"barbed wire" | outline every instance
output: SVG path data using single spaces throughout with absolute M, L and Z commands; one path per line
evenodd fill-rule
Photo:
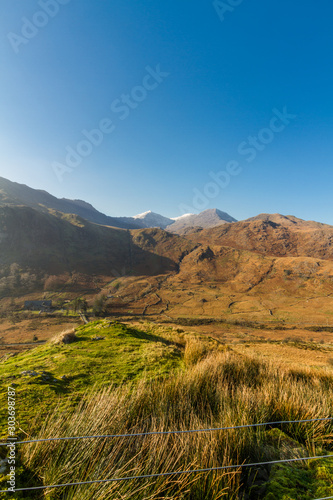
M 38 490 L 53 488 L 84 485 L 91 484 L 113 482 L 132 480 L 139 479 L 144 479 L 162 477 L 176 475 L 196 473 L 200 473 L 230 469 L 240 469 L 243 467 L 258 467 L 258 466 L 275 464 L 314 460 L 317 459 L 333 458 L 333 455 L 324 455 L 322 456 L 318 456 L 288 459 L 279 460 L 264 462 L 246 464 L 246 463 L 235 465 L 224 466 L 201 469 L 180 471 L 176 471 L 136 476 L 130 476 L 126 477 L 97 480 L 50 485 L 15 489 L 15 492 Z M 0 493 L 5 493 L 9 490 L 0 490 Z
M 19 441 L 15 441 L 15 445 L 24 444 L 28 444 L 41 442 L 71 440 L 105 438 L 117 438 L 140 437 L 154 435 L 183 434 L 229 430 L 234 430 L 255 427 L 286 424 L 297 423 L 303 423 L 325 421 L 332 421 L 333 417 L 327 417 L 323 418 L 319 418 L 298 420 L 282 421 L 269 422 L 252 424 L 246 424 L 237 426 L 233 426 L 214 428 L 187 430 L 165 431 L 154 431 L 141 433 L 119 434 L 113 434 L 85 436 L 56 437 Z M 12 443 L 0 443 L 0 446 L 7 446 Z

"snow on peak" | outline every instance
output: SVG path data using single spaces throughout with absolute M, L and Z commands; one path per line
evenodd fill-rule
M 152 214 L 152 211 L 148 210 L 150 211 L 147 211 L 143 213 L 133 216 L 134 219 L 141 219 L 145 218 L 148 214 Z
M 139 214 L 133 217 L 133 219 L 137 221 L 142 227 L 154 227 L 165 228 L 169 225 L 173 223 L 173 221 L 169 218 L 168 218 L 156 213 L 149 210 L 141 214 Z
M 175 221 L 191 216 L 196 214 L 191 213 L 187 213 L 185 214 L 184 214 L 180 216 L 172 218 L 171 219 Z

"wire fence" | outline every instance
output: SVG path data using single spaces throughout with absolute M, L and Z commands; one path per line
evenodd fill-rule
M 187 430 L 163 431 L 156 431 L 140 433 L 118 434 L 97 435 L 85 436 L 54 437 L 48 438 L 19 441 L 14 442 L 16 445 L 23 444 L 35 443 L 53 441 L 61 441 L 70 440 L 108 438 L 127 438 L 140 437 L 156 435 L 184 434 L 230 430 L 235 430 L 255 427 L 279 425 L 285 424 L 327 421 L 332 421 L 333 417 L 327 417 L 323 418 L 319 418 L 298 420 L 282 421 L 269 422 L 252 424 L 246 424 L 237 426 L 233 426 L 214 428 Z M 7 446 L 14 443 L 0 443 L 0 446 Z
M 255 463 L 246 463 L 235 465 L 207 468 L 203 469 L 176 471 L 137 476 L 133 476 L 86 481 L 43 486 L 15 489 L 15 492 L 38 490 L 63 487 L 84 485 L 100 483 L 114 482 L 143 479 L 148 479 L 176 475 L 197 473 L 201 473 L 231 469 L 240 469 L 243 467 L 256 467 L 266 465 L 297 462 L 328 458 L 333 458 L 333 455 L 325 455 L 319 456 L 297 458 Z M 8 490 L 0 490 L 0 493 L 6 493 Z
M 320 456 L 305 457 L 247 464 L 247 463 L 201 469 L 192 470 L 172 471 L 163 473 L 115 478 L 102 479 L 96 480 L 49 485 L 15 489 L 15 492 L 25 491 L 40 490 L 55 488 L 93 484 L 155 478 L 176 475 L 197 473 L 201 473 L 231 469 L 240 469 L 244 467 L 256 467 L 266 465 L 285 463 L 289 463 L 313 460 L 318 460 L 326 458 L 333 458 L 333 454 Z M 8 443 L 0 443 L 0 447 L 15 443 L 15 445 L 33 443 L 37 443 L 53 441 L 75 440 L 82 439 L 113 438 L 126 438 L 141 437 L 153 435 L 187 434 L 192 433 L 242 429 L 256 427 L 277 425 L 298 423 L 319 422 L 332 421 L 333 417 L 296 420 L 268 422 L 215 428 L 168 431 L 157 431 L 141 433 L 120 434 L 85 436 L 57 437 L 51 438 L 27 440 Z M 324 500 L 333 499 L 333 496 L 317 499 L 314 500 Z M 0 490 L 0 493 L 7 493 L 9 490 Z

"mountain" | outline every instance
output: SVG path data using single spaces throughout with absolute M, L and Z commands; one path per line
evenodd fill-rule
M 262 214 L 247 220 L 203 230 L 190 232 L 185 236 L 195 243 L 207 245 L 217 245 L 279 257 L 290 256 L 304 256 L 329 260 L 333 260 L 333 226 L 311 221 L 305 221 L 292 216 L 284 216 L 280 214 Z
M 151 211 L 148 211 L 141 214 L 134 216 L 135 223 L 142 225 L 142 227 L 158 227 L 164 229 L 175 221 L 171 219 L 158 214 Z
M 176 233 L 188 227 L 196 226 L 203 227 L 212 227 L 222 223 L 236 221 L 232 217 L 227 214 L 216 209 L 207 210 L 198 215 L 189 214 L 173 219 L 165 217 L 152 211 L 148 211 L 133 217 L 114 217 L 106 215 L 98 211 L 90 204 L 81 200 L 72 200 L 64 198 L 60 199 L 53 196 L 43 190 L 34 189 L 22 184 L 16 183 L 0 177 L 0 206 L 27 206 L 35 209 L 41 212 L 47 213 L 54 210 L 58 212 L 77 215 L 91 222 L 102 225 L 126 229 L 134 229 L 156 227 L 169 230 Z
M 148 282 L 140 277 L 136 280 L 124 277 L 121 281 L 121 299 L 113 303 L 114 310 L 122 314 L 129 303 L 134 314 L 151 314 L 165 319 L 180 318 L 223 318 L 228 321 L 266 321 L 273 324 L 296 321 L 307 324 L 331 324 L 333 301 L 333 227 L 327 225 L 278 214 L 266 215 L 250 220 L 219 225 L 212 228 L 193 228 L 184 231 L 181 245 L 184 249 L 184 238 L 191 242 L 192 247 L 180 255 L 176 272 L 167 273 L 162 276 L 151 276 Z M 151 235 L 147 234 L 147 230 L 133 230 L 131 234 L 138 233 L 148 246 L 143 248 L 149 249 Z M 165 242 L 159 237 L 158 247 L 154 241 L 153 246 L 168 252 Z M 178 247 L 175 241 L 170 250 Z
M 190 228 L 196 227 L 209 228 L 228 223 L 235 222 L 237 221 L 228 214 L 217 209 L 208 209 L 198 214 L 185 214 L 179 217 L 173 218 L 168 218 L 156 213 L 149 211 L 143 213 L 135 216 L 132 218 L 121 218 L 121 219 L 129 222 L 131 221 L 143 228 L 146 227 L 158 227 L 174 233 L 182 233 Z
M 27 206 L 46 213 L 50 210 L 55 210 L 64 213 L 77 215 L 87 220 L 99 224 L 121 228 L 134 229 L 142 226 L 135 224 L 135 220 L 129 219 L 123 220 L 119 218 L 110 217 L 98 211 L 91 205 L 81 200 L 71 200 L 63 198 L 61 199 L 55 197 L 43 190 L 34 189 L 22 184 L 16 183 L 0 177 L 0 206 Z
M 29 207 L 0 206 L 0 296 L 5 295 L 16 282 L 16 293 L 22 286 L 25 291 L 29 290 L 32 280 L 37 287 L 42 290 L 50 276 L 61 277 L 67 282 L 75 277 L 81 284 L 104 278 L 110 279 L 121 276 L 148 276 L 176 272 L 179 266 L 179 261 L 196 245 L 181 237 L 156 228 L 141 229 L 132 231 L 97 225 L 75 215 L 56 213 L 44 213 Z
M 92 294 L 99 290 L 111 296 L 112 311 L 125 315 L 129 310 L 136 314 L 165 314 L 168 318 L 189 316 L 249 318 L 253 319 L 265 317 L 269 319 L 308 318 L 310 322 L 315 318 L 325 323 L 330 317 L 333 305 L 333 227 L 278 214 L 266 214 L 243 221 L 223 224 L 210 228 L 193 228 L 180 235 L 158 228 L 144 228 L 129 230 L 94 224 L 74 214 L 65 214 L 54 210 L 42 211 L 26 206 L 5 205 L 0 208 L 0 297 L 21 297 L 29 293 L 79 293 Z
M 180 257 L 177 273 L 167 274 L 163 281 L 156 278 L 152 281 L 144 296 L 140 297 L 141 284 L 124 279 L 122 283 L 122 297 L 131 302 L 131 309 L 140 315 L 143 310 L 147 314 L 165 315 L 169 318 L 223 318 L 228 321 L 254 321 L 283 322 L 332 325 L 331 319 L 333 303 L 333 226 L 302 220 L 292 216 L 285 216 L 278 214 L 265 214 L 246 221 L 222 224 L 212 228 L 185 230 L 183 237 L 193 244 L 192 249 Z M 125 309 L 119 302 L 116 306 L 119 313 Z
M 236 220 L 228 214 L 217 209 L 208 209 L 196 215 L 197 214 L 187 214 L 178 218 L 174 219 L 174 222 L 166 228 L 169 231 L 177 233 L 181 233 L 189 228 L 194 227 L 209 228 L 217 226 L 228 223 L 237 222 Z

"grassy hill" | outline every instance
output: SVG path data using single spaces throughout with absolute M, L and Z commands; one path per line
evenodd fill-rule
M 21 354 L 11 357 L 0 364 L 0 377 L 2 389 L 0 399 L 4 409 L 6 388 L 10 384 L 15 384 L 19 406 L 18 420 L 27 431 L 26 424 L 35 416 L 37 401 L 39 410 L 54 407 L 59 396 L 64 404 L 70 404 L 92 386 L 102 388 L 123 383 L 140 378 L 162 376 L 181 365 L 180 351 L 176 344 L 163 337 L 105 320 L 101 320 L 76 329 L 76 341 L 67 345 L 60 341 L 53 341 Z
M 333 403 L 331 387 L 333 382 L 333 367 L 299 369 L 296 365 L 287 368 L 278 362 L 268 363 L 258 356 L 241 354 L 211 339 L 178 329 L 142 323 L 135 328 L 102 320 L 76 329 L 77 341 L 67 345 L 53 342 L 8 359 L 0 364 L 1 395 L 3 399 L 8 385 L 15 385 L 19 436 L 45 438 L 53 437 L 135 433 L 154 431 L 200 429 L 247 424 L 270 421 L 318 418 L 332 415 Z M 27 487 L 192 469 L 329 454 L 333 452 L 331 437 L 333 430 L 331 421 L 236 430 L 174 435 L 156 435 L 134 439 L 122 438 L 46 442 L 19 446 L 18 486 Z M 36 492 L 24 497 L 17 493 L 16 498 L 43 498 L 67 500 L 119 499 L 156 500 L 163 498 L 178 500 L 217 500 L 225 496 L 230 499 L 303 500 L 332 495 L 333 461 L 328 459 L 270 467 L 240 468 L 209 473 L 162 477 L 158 479 L 103 483 L 52 489 L 46 492 Z M 2 476 L 1 485 L 5 484 L 6 476 Z M 6 404 L 3 400 L 1 406 L 4 411 Z

